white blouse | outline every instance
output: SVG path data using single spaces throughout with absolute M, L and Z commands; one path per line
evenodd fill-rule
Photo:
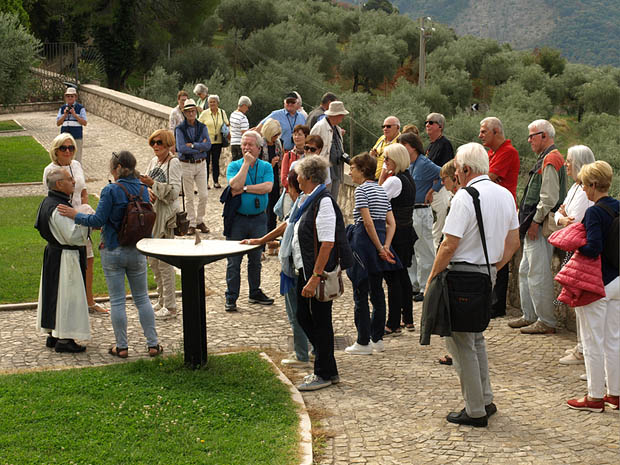
M 587 198 L 586 194 L 579 183 L 574 183 L 568 191 L 563 203 L 565 206 L 566 216 L 575 218 L 574 223 L 578 223 L 582 221 L 586 210 L 594 204 Z M 557 210 L 554 217 L 556 224 L 564 216 Z

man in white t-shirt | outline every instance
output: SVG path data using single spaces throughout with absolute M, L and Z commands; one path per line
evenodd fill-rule
M 494 285 L 497 270 L 506 264 L 520 245 L 518 229 L 519 225 L 512 194 L 506 189 L 491 181 L 488 176 L 489 160 L 483 146 L 477 143 L 468 143 L 458 148 L 456 158 L 456 173 L 462 186 L 472 186 L 478 191 L 492 281 Z M 497 411 L 493 398 L 489 376 L 485 340 L 482 332 L 462 332 L 452 331 L 452 335 L 446 338 L 446 345 L 454 360 L 455 368 L 459 376 L 466 407 L 462 411 L 450 413 L 447 417 L 448 422 L 479 427 L 487 426 L 488 418 Z M 486 262 L 472 197 L 465 189 L 460 189 L 454 197 L 443 230 L 444 238 L 438 251 L 427 284 L 427 289 L 435 276 L 447 268 L 451 271 L 471 271 L 488 274 Z
M 253 104 L 248 96 L 241 96 L 238 102 L 238 108 L 230 116 L 230 132 L 231 138 L 230 142 L 231 146 L 232 161 L 240 159 L 243 155 L 241 149 L 241 137 L 249 128 L 249 122 L 246 114 L 251 106 Z

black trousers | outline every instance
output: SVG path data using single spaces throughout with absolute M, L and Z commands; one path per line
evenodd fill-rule
M 207 181 L 208 183 L 209 171 L 209 165 L 212 164 L 212 174 L 214 183 L 219 183 L 220 169 L 219 162 L 222 149 L 222 144 L 212 144 L 211 149 L 207 153 L 206 163 L 207 177 Z
M 314 374 L 325 380 L 329 380 L 333 377 L 338 375 L 338 371 L 334 354 L 334 334 L 332 322 L 332 302 L 321 302 L 314 298 L 307 298 L 303 297 L 301 291 L 308 281 L 303 278 L 303 271 L 301 271 L 297 281 L 297 293 L 298 303 L 297 318 L 299 323 L 303 329 L 315 350 Z
M 506 313 L 506 298 L 508 286 L 509 274 L 509 262 L 503 268 L 497 271 L 497 276 L 495 285 L 493 289 L 491 312 L 491 317 L 504 316 Z
M 386 326 L 392 330 L 392 331 L 400 327 L 401 315 L 402 313 L 402 320 L 404 324 L 413 324 L 413 305 L 412 301 L 413 295 L 412 285 L 410 279 L 407 268 L 404 268 L 399 270 L 383 272 L 388 288 L 388 316 Z

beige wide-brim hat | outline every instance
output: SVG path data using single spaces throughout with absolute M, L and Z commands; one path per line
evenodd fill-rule
M 344 105 L 342 101 L 335 101 L 331 102 L 328 109 L 324 114 L 328 116 L 348 115 L 349 113 L 344 107 Z
M 68 87 L 65 92 L 64 95 L 77 95 L 77 90 L 73 87 Z
M 187 99 L 184 104 L 183 109 L 184 112 L 188 110 L 195 109 L 196 109 L 197 106 L 194 100 L 190 98 L 191 99 Z

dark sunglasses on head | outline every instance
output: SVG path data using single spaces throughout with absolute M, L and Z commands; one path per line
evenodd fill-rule
M 163 146 L 164 144 L 162 140 L 152 140 L 149 142 L 150 146 L 158 145 L 159 146 Z
M 429 121 L 425 121 L 425 125 L 431 125 L 435 124 L 439 125 L 439 123 L 436 123 L 438 122 L 427 120 Z
M 394 125 L 390 124 L 385 124 L 381 126 L 383 127 L 381 128 L 387 128 L 389 129 Z
M 73 152 L 75 151 L 75 147 L 74 145 L 70 145 L 66 146 L 64 145 L 62 145 L 58 147 L 58 151 L 59 150 L 63 152 L 69 151 Z
M 309 151 L 313 153 L 314 153 L 319 149 L 316 147 L 305 145 L 304 148 L 305 151 Z

